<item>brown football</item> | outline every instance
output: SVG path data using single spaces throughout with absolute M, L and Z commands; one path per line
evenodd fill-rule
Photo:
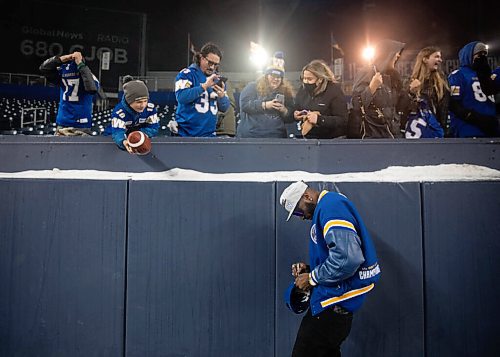
M 144 155 L 148 154 L 151 150 L 151 146 L 152 146 L 150 138 L 147 135 L 140 131 L 132 131 L 128 136 L 128 140 L 129 144 L 134 150 L 138 155 Z

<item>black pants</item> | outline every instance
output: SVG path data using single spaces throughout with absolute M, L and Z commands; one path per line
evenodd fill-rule
M 340 347 L 341 343 L 346 339 L 350 332 L 353 317 L 352 313 L 342 314 L 335 312 L 333 308 L 328 308 L 316 316 L 312 316 L 310 309 L 308 310 L 301 323 L 296 339 L 292 354 L 292 357 L 332 357 L 341 356 Z

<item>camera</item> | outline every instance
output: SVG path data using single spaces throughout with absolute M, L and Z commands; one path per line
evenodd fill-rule
M 285 98 L 283 94 L 276 94 L 275 100 L 284 105 Z

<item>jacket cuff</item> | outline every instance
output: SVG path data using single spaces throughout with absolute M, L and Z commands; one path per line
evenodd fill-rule
M 309 274 L 309 284 L 312 286 L 316 286 L 318 284 L 314 277 L 314 271 L 310 273 Z

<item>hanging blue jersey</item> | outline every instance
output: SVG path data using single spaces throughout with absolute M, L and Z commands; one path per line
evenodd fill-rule
M 139 113 L 136 112 L 126 103 L 124 95 L 121 102 L 116 105 L 111 116 L 111 125 L 107 127 L 105 135 L 111 134 L 114 142 L 122 149 L 125 149 L 123 142 L 127 137 L 130 132 L 138 130 L 141 131 L 150 138 L 154 137 L 158 134 L 159 126 L 159 119 L 157 115 L 157 111 L 153 103 L 149 102 L 143 112 Z
M 67 127 L 86 128 L 90 128 L 92 123 L 92 104 L 94 93 L 90 93 L 85 90 L 82 78 L 75 61 L 63 64 L 57 69 L 60 77 L 60 98 L 56 122 L 59 125 Z M 93 74 L 92 76 L 98 89 L 99 83 L 96 77 Z
M 205 91 L 200 85 L 206 82 L 206 77 L 198 65 L 192 64 L 187 68 L 180 71 L 175 80 L 175 95 L 178 103 L 176 113 L 176 120 L 178 124 L 178 132 L 180 136 L 193 137 L 216 137 L 216 132 L 217 114 L 219 110 L 225 113 L 229 108 L 230 102 L 227 96 L 219 99 L 213 88 L 209 88 Z
M 480 83 L 476 73 L 472 68 L 473 49 L 478 42 L 471 42 L 462 48 L 459 53 L 460 68 L 452 72 L 448 78 L 451 94 L 451 100 L 455 100 L 460 102 L 464 108 L 471 110 L 483 115 L 495 116 L 496 112 L 494 98 L 494 96 L 487 96 L 482 92 Z M 477 127 L 464 121 L 454 113 L 450 111 L 450 128 L 455 137 L 482 137 L 486 135 Z
M 444 131 L 433 112 L 429 107 L 425 99 L 420 99 L 418 103 L 418 111 L 410 113 L 406 126 L 405 132 L 405 136 L 407 139 L 430 138 L 444 138 Z
M 322 191 L 313 215 L 310 233 L 309 251 L 312 279 L 316 281 L 315 276 L 315 268 L 321 264 L 327 259 L 329 250 L 325 237 L 331 229 L 351 230 L 361 239 L 361 247 L 365 261 L 360 266 L 354 275 L 335 284 L 324 285 L 320 284 L 313 287 L 310 302 L 311 312 L 314 317 L 325 309 L 337 304 L 352 312 L 360 308 L 364 300 L 366 293 L 373 289 L 375 283 L 380 277 L 380 270 L 375 249 L 369 233 L 355 207 L 344 195 L 334 192 Z

